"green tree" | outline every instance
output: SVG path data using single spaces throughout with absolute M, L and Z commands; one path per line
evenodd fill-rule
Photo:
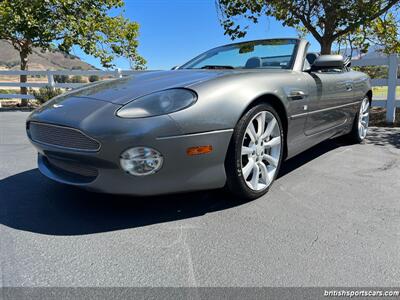
M 143 69 L 146 61 L 137 53 L 139 24 L 132 22 L 120 15 L 114 16 L 108 14 L 111 9 L 121 9 L 124 4 L 124 0 L 0 0 L 0 38 L 10 43 L 20 53 L 20 70 L 26 70 L 29 56 L 32 52 L 33 47 L 40 47 L 43 51 L 56 48 L 68 53 L 74 45 L 78 46 L 87 54 L 99 58 L 104 67 L 111 67 L 113 59 L 117 56 L 123 56 L 131 60 L 136 69 Z M 27 76 L 23 75 L 19 80 L 23 83 L 27 81 Z M 27 88 L 21 87 L 21 94 L 27 94 Z M 23 101 L 22 106 L 28 103 Z
M 359 55 L 366 53 L 371 45 L 377 46 L 377 51 L 380 51 L 386 54 L 396 53 L 400 53 L 400 38 L 399 25 L 394 14 L 391 12 L 377 18 L 369 24 L 361 26 L 347 35 L 338 38 L 337 42 L 339 46 L 339 52 L 342 47 L 349 48 L 351 51 L 351 55 L 356 50 Z
M 365 66 L 359 67 L 355 66 L 351 68 L 355 69 L 354 70 L 363 72 L 367 74 L 373 79 L 382 79 L 387 78 L 388 71 L 388 67 L 386 66 Z
M 260 17 L 265 15 L 274 17 L 278 20 L 283 22 L 283 25 L 298 28 L 300 31 L 312 34 L 316 40 L 320 43 L 322 55 L 331 53 L 333 43 L 340 38 L 348 35 L 354 32 L 362 26 L 367 27 L 372 22 L 390 10 L 398 7 L 400 0 L 299 0 L 295 1 L 291 0 L 216 0 L 216 4 L 220 13 L 220 20 L 225 30 L 225 34 L 230 35 L 232 39 L 243 37 L 246 35 L 248 27 L 237 22 L 237 17 L 242 17 L 255 23 L 259 21 Z

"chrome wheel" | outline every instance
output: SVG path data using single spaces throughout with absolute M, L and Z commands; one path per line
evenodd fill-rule
M 266 189 L 272 182 L 274 180 L 276 171 L 280 161 L 281 151 L 281 143 L 282 143 L 280 126 L 273 114 L 267 111 L 261 111 L 252 118 L 247 127 L 243 138 L 241 152 L 241 170 L 245 181 L 248 187 L 255 191 L 260 191 Z
M 359 136 L 362 141 L 366 136 L 368 131 L 369 115 L 369 106 L 370 106 L 368 97 L 367 99 L 366 97 L 362 102 L 361 107 L 359 112 L 358 129 Z

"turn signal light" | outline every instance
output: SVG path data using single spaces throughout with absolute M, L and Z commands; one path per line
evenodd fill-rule
M 205 145 L 207 146 L 203 146 L 191 147 L 186 150 L 187 155 L 192 156 L 196 155 L 205 154 L 212 152 L 213 148 L 212 149 L 212 145 Z

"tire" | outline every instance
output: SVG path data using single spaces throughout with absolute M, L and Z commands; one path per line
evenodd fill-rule
M 225 167 L 227 176 L 227 189 L 238 198 L 241 200 L 251 200 L 259 197 L 268 192 L 278 173 L 282 162 L 284 145 L 284 138 L 283 129 L 280 117 L 274 108 L 270 105 L 266 103 L 260 104 L 250 109 L 241 117 L 234 130 L 230 143 L 225 163 Z M 264 128 L 262 128 L 262 124 L 264 119 Z
M 355 117 L 352 128 L 351 132 L 347 136 L 350 142 L 355 143 L 359 143 L 363 142 L 368 132 L 369 113 L 370 105 L 370 101 L 369 97 L 365 96 L 362 101 L 359 109 Z

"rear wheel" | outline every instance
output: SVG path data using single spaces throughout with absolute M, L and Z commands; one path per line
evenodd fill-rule
M 254 199 L 261 196 L 267 192 L 275 179 L 279 171 L 283 155 L 284 136 L 281 121 L 279 116 L 274 108 L 268 104 L 260 104 L 249 110 L 239 121 L 235 128 L 231 141 L 226 160 L 227 182 L 227 186 L 230 191 L 241 199 Z
M 370 105 L 370 101 L 368 97 L 366 96 L 362 101 L 360 108 L 355 118 L 352 130 L 349 135 L 349 139 L 350 138 L 352 142 L 360 143 L 365 139 L 368 132 L 369 114 Z

